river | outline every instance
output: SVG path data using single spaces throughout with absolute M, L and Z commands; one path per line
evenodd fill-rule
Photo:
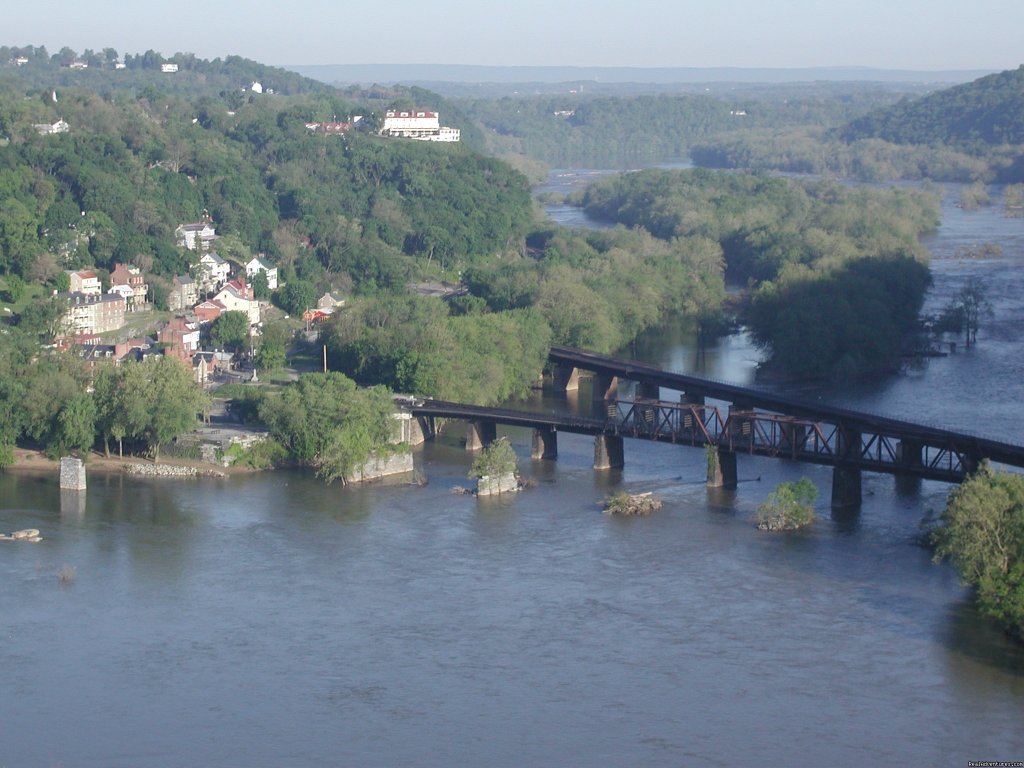
M 591 440 L 563 433 L 556 462 L 530 462 L 527 431 L 511 430 L 524 473 L 537 487 L 511 497 L 483 501 L 450 492 L 466 481 L 469 460 L 454 434 L 417 450 L 416 461 L 428 484 L 329 488 L 302 471 L 188 481 L 93 474 L 84 502 L 60 493 L 52 476 L 0 472 L 0 531 L 39 527 L 42 543 L 0 545 L 0 766 L 501 766 L 948 765 L 975 760 L 1024 760 L 1024 651 L 977 615 L 951 568 L 916 543 L 921 519 L 942 509 L 949 486 L 930 482 L 898 486 L 887 476 L 866 475 L 862 510 L 835 514 L 828 509 L 829 470 L 781 461 L 741 458 L 736 492 L 706 489 L 703 451 L 628 440 L 623 471 L 593 472 Z M 1022 417 L 1020 362 L 1022 223 L 988 210 L 969 215 L 946 202 L 942 229 L 930 240 L 936 280 L 929 302 L 939 307 L 967 273 L 985 279 L 997 316 L 983 327 L 978 346 L 870 386 L 810 391 L 812 396 L 1015 439 Z M 699 357 L 680 329 L 643 339 L 635 349 L 652 361 L 744 382 L 752 376 L 758 352 L 739 334 Z M 817 523 L 794 535 L 764 535 L 752 524 L 756 507 L 777 483 L 804 475 L 821 489 Z M 666 507 L 648 518 L 620 519 L 603 516 L 598 503 L 611 490 L 624 488 L 661 494 Z M 1000 259 L 967 262 L 947 257 L 973 238 L 1004 244 Z

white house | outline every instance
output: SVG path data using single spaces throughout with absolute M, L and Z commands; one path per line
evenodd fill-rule
M 270 290 L 276 290 L 278 286 L 278 270 L 261 259 L 256 257 L 245 265 L 247 279 L 251 281 L 259 272 L 265 272 L 267 279 L 267 285 Z
M 161 72 L 166 73 L 174 73 L 178 72 L 178 64 L 174 63 L 162 63 L 161 66 Z
M 69 124 L 61 118 L 59 120 L 51 124 L 34 124 L 33 127 L 40 135 L 49 135 L 65 133 L 69 131 Z
M 460 141 L 460 129 L 440 126 L 439 113 L 427 110 L 415 109 L 413 110 L 387 110 L 381 131 L 381 135 L 399 138 L 407 138 L 430 141 L 456 142 Z
M 225 311 L 241 311 L 246 313 L 249 318 L 250 325 L 254 325 L 260 322 L 259 302 L 255 298 L 252 289 L 246 282 L 244 278 L 238 278 L 225 284 L 221 291 L 214 297 L 213 301 L 219 302 L 225 307 Z
M 175 235 L 178 246 L 187 248 L 191 250 L 207 250 L 216 238 L 216 232 L 209 219 L 205 218 L 199 222 L 180 224 L 175 231 Z
M 257 81 L 253 81 L 250 86 L 250 91 L 254 93 L 262 94 L 264 89 L 261 83 Z
M 197 266 L 197 281 L 201 291 L 217 290 L 227 282 L 230 274 L 230 264 L 214 252 L 210 251 L 202 256 Z

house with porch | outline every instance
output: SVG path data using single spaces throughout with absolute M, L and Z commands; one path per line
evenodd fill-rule
M 203 292 L 219 290 L 229 279 L 230 271 L 230 264 L 216 253 L 211 251 L 202 256 L 196 268 L 199 290 Z
M 216 239 L 216 232 L 209 217 L 205 217 L 199 222 L 180 224 L 175 231 L 177 245 L 193 251 L 197 250 L 206 251 Z
M 111 287 L 110 292 L 117 292 L 125 296 L 127 309 L 128 312 L 137 311 L 145 308 L 148 291 L 148 287 L 139 267 L 118 263 L 110 276 Z

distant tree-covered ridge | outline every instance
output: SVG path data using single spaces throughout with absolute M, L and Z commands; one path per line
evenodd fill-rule
M 550 95 L 458 100 L 451 101 L 483 129 L 489 150 L 497 154 L 522 154 L 556 167 L 628 168 L 687 157 L 692 147 L 739 130 L 778 130 L 796 127 L 837 127 L 881 104 L 892 104 L 897 94 L 865 86 L 836 92 L 825 85 L 809 92 L 795 92 L 790 89 L 768 89 L 756 92 L 720 88 L 713 94 L 671 94 L 624 97 L 593 96 L 577 91 L 557 96 Z
M 707 167 L 766 169 L 835 175 L 872 181 L 898 178 L 969 182 L 973 181 L 1024 182 L 1024 66 L 1018 69 L 990 75 L 968 83 L 878 108 L 834 128 L 809 125 L 781 130 L 748 130 L 714 137 L 696 143 L 691 153 L 695 163 Z
M 591 185 L 576 199 L 594 216 L 633 227 L 642 227 L 663 240 L 700 237 L 720 246 L 728 275 L 751 286 L 751 299 L 746 318 L 756 339 L 788 374 L 801 377 L 858 376 L 893 367 L 899 355 L 902 336 L 914 329 L 929 279 L 927 253 L 917 241 L 918 236 L 938 226 L 938 202 L 932 195 L 904 190 L 845 187 L 833 182 L 803 182 L 760 174 L 738 174 L 707 171 L 648 171 L 618 175 Z

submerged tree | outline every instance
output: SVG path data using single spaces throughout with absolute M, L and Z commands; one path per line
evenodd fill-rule
M 991 317 L 993 313 L 992 307 L 986 296 L 986 290 L 978 278 L 970 277 L 957 296 L 944 309 L 939 322 L 939 329 L 960 332 L 964 333 L 966 346 L 976 343 L 981 317 Z

